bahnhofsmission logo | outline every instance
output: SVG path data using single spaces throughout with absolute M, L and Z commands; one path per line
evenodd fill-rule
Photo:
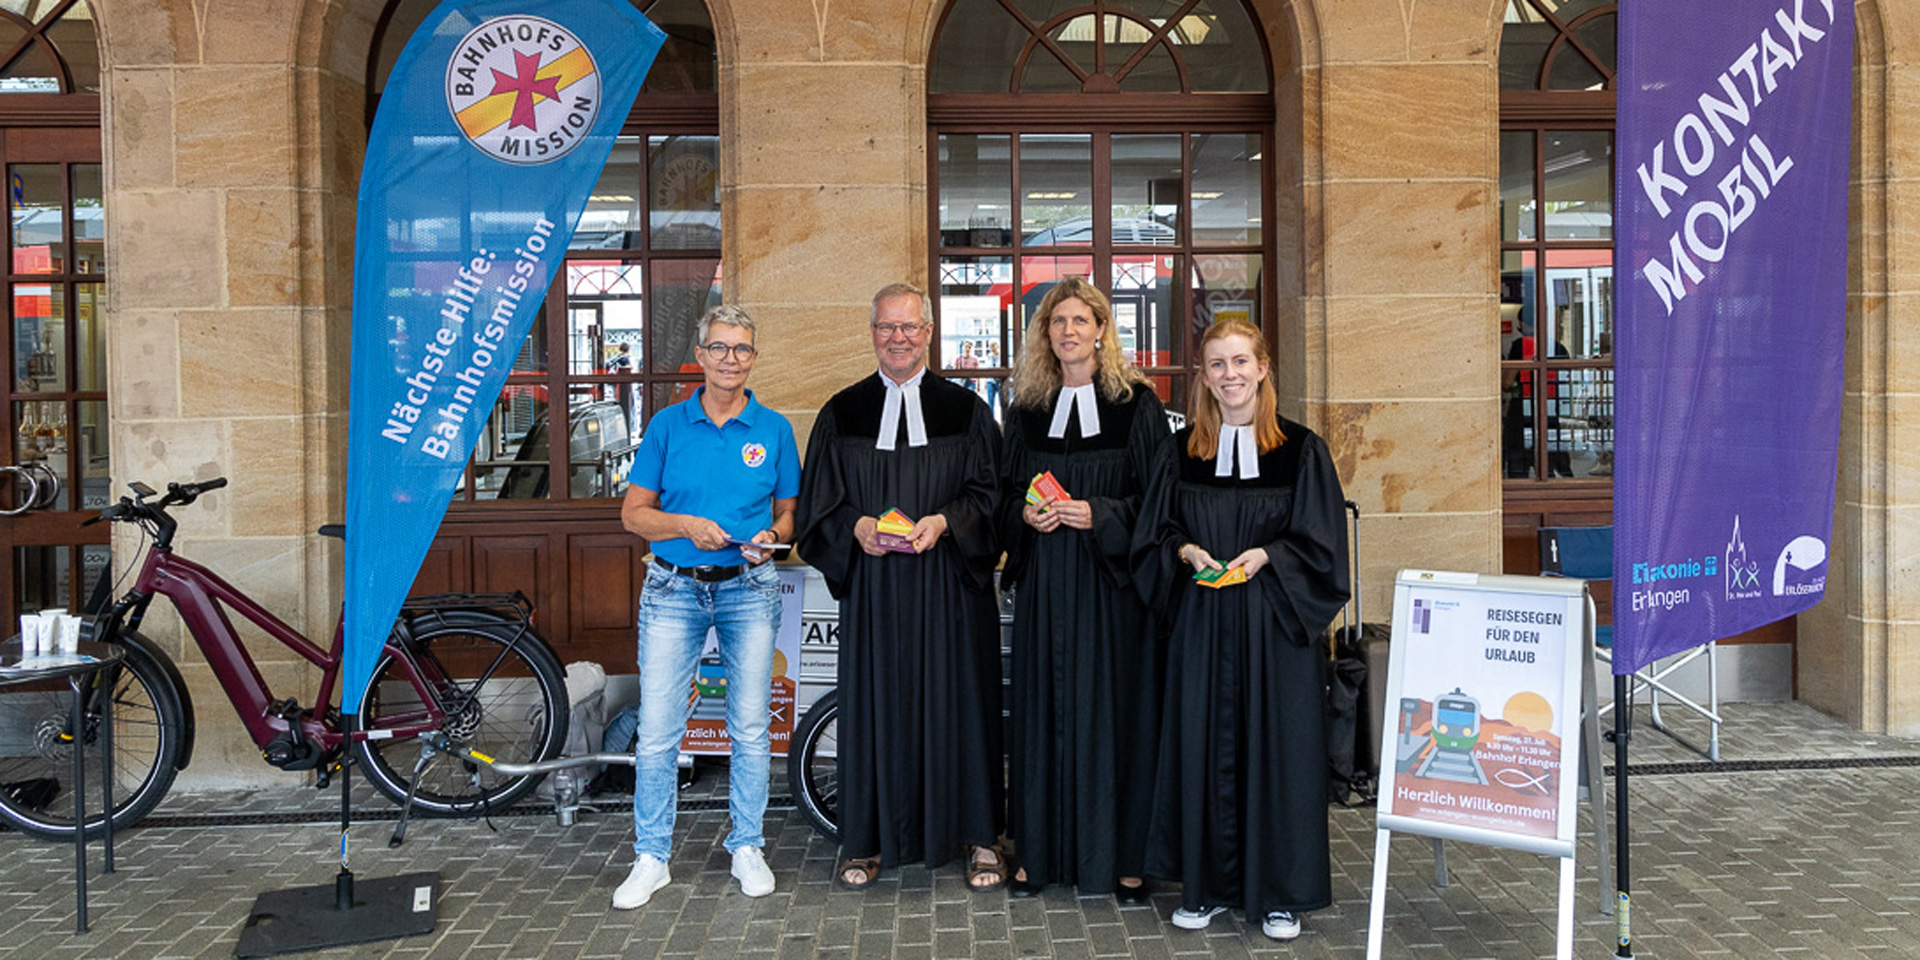
M 452 117 L 468 140 L 493 158 L 519 165 L 538 165 L 559 159 L 577 147 L 592 128 L 600 106 L 599 73 L 591 54 L 574 34 L 549 19 L 515 14 L 482 22 L 462 38 L 449 61 L 445 89 Z

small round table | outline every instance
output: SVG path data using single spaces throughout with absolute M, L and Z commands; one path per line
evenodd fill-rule
M 87 933 L 85 774 L 85 693 L 92 688 L 87 679 L 125 658 L 125 648 L 114 644 L 81 642 L 76 655 L 53 655 L 43 663 L 32 661 L 22 663 L 22 646 L 17 635 L 0 645 L 0 687 L 64 679 L 73 693 L 70 734 L 73 742 L 73 791 L 75 810 L 75 871 L 77 910 L 76 933 Z M 100 713 L 98 731 L 101 752 L 105 853 L 105 872 L 113 872 L 112 802 L 112 737 L 111 696 L 98 698 Z

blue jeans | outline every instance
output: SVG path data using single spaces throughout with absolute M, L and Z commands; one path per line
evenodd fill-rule
M 730 580 L 708 584 L 650 564 L 638 609 L 640 691 L 634 802 L 635 855 L 650 854 L 665 863 L 669 858 L 677 797 L 677 759 L 691 708 L 693 676 L 710 628 L 716 629 L 726 676 L 726 711 L 731 750 L 729 808 L 733 825 L 725 844 L 727 851 L 763 846 L 762 822 L 769 791 L 771 676 L 781 606 L 779 577 L 772 563 L 763 563 Z

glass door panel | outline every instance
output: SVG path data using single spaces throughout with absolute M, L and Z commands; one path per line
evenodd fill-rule
M 968 371 L 999 365 L 991 362 L 997 353 L 1004 363 L 1011 345 L 1016 342 L 1013 329 L 1023 321 L 1014 314 L 1012 290 L 1013 274 L 1011 257 L 946 256 L 941 259 L 938 293 L 939 341 L 936 350 L 942 369 Z M 959 374 L 972 385 L 973 374 Z
M 11 215 L 11 237 L 13 272 L 43 274 L 63 271 L 66 263 L 63 212 L 65 205 L 62 164 L 13 164 L 8 167 L 8 187 Z
M 67 391 L 69 370 L 63 291 L 61 286 L 42 283 L 14 284 L 11 293 L 12 305 L 15 391 L 19 393 L 58 394 Z
M 1019 137 L 1020 215 L 1024 246 L 1050 246 L 1065 245 L 1089 247 L 1095 242 L 1092 189 L 1092 136 L 1084 134 L 1029 134 Z
M 1193 172 L 1192 201 L 1193 244 L 1198 245 L 1259 245 L 1262 241 L 1262 153 L 1260 136 L 1252 133 L 1235 134 L 1197 134 L 1192 137 Z
M 0 519 L 0 541 L 9 545 L 0 555 L 0 614 L 9 615 L 50 607 L 82 609 L 88 584 L 109 567 L 106 526 L 83 527 L 84 513 L 105 506 L 112 494 L 106 363 L 104 226 L 98 136 L 73 136 L 74 131 L 0 129 L 0 165 L 8 177 L 9 280 L 6 293 L 6 377 L 0 396 L 10 440 L 0 450 L 0 464 L 23 468 L 0 496 L 0 507 L 25 509 Z

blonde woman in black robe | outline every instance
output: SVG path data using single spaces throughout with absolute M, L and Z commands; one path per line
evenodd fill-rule
M 1141 879 L 1158 732 L 1163 637 L 1132 584 L 1129 551 L 1149 472 L 1170 438 L 1166 415 L 1146 378 L 1123 356 L 1107 298 L 1087 280 L 1071 278 L 1054 285 L 1034 312 L 1021 346 L 1004 423 L 1003 476 L 999 526 L 1008 555 L 1002 580 L 1017 584 L 1012 646 L 1009 835 L 1015 840 L 1019 863 L 1008 890 L 1015 898 L 1035 896 L 1048 884 L 1076 885 L 1081 893 L 1114 893 L 1122 904 L 1145 904 L 1147 893 Z M 1031 505 L 1024 498 L 1033 477 L 1049 470 L 1070 499 Z

